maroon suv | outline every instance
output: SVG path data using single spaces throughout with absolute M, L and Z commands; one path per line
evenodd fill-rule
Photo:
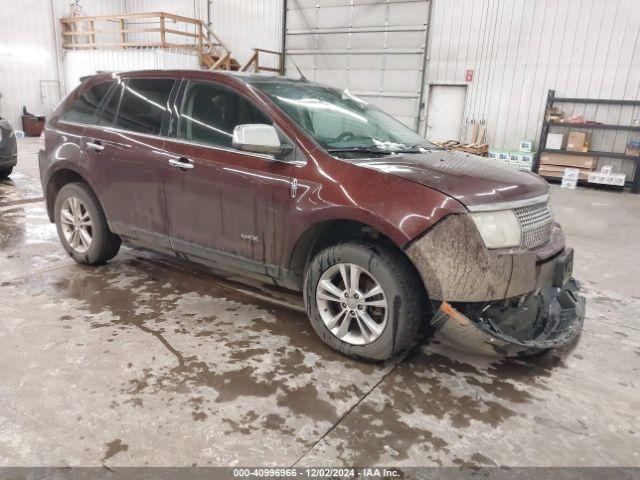
M 571 277 L 573 255 L 549 209 L 549 186 L 537 175 L 513 171 L 497 162 L 437 148 L 382 111 L 346 91 L 284 78 L 197 71 L 149 71 L 90 76 L 50 115 L 45 132 L 45 147 L 40 153 L 40 168 L 50 220 L 55 221 L 63 247 L 78 263 L 101 265 L 116 255 L 122 241 L 261 279 L 302 292 L 313 328 L 326 343 L 345 354 L 368 359 L 385 359 L 410 346 L 422 326 L 463 347 L 507 355 L 525 355 L 569 343 L 581 332 L 585 299 L 578 295 L 579 284 Z

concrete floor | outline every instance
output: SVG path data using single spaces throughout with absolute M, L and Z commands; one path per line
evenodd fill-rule
M 640 466 L 640 250 L 640 196 L 592 189 L 553 190 L 555 212 L 576 252 L 575 274 L 583 283 L 588 306 L 583 336 L 575 346 L 527 361 L 503 360 L 472 356 L 427 344 L 406 357 L 380 365 L 360 363 L 335 354 L 316 338 L 304 314 L 285 305 L 293 300 L 283 297 L 268 299 L 263 291 L 181 267 L 157 256 L 126 248 L 106 267 L 88 268 L 76 265 L 64 254 L 43 207 L 36 162 L 37 142 L 29 138 L 20 142 L 19 168 L 0 188 L 0 466 L 45 466 L 336 465 L 443 466 L 478 465 L 531 466 Z

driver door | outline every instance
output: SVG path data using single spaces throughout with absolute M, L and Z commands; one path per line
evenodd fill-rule
M 228 87 L 213 82 L 189 81 L 185 85 L 178 108 L 177 138 L 165 141 L 164 183 L 169 233 L 173 249 L 195 256 L 219 260 L 221 254 L 228 259 L 235 257 L 253 262 L 254 266 L 267 264 L 276 265 L 282 257 L 276 234 L 284 222 L 291 203 L 290 192 L 292 165 L 269 156 L 235 150 L 232 145 L 233 130 L 238 124 L 259 123 L 273 124 L 271 120 L 245 97 Z

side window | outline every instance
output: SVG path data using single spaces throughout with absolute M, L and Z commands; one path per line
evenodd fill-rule
M 168 110 L 168 101 L 174 80 L 170 79 L 128 79 L 124 85 L 124 90 L 115 123 L 115 127 L 136 132 L 156 135 L 160 134 L 164 115 Z
M 97 125 L 104 126 L 111 126 L 113 125 L 120 100 L 122 91 L 122 83 L 119 83 L 116 88 L 114 88 L 109 97 L 103 106 L 98 119 Z
M 86 124 L 94 124 L 96 120 L 95 115 L 97 109 L 114 81 L 105 81 L 97 84 L 87 90 L 74 101 L 69 109 L 61 115 L 61 120 Z
M 209 83 L 193 83 L 188 84 L 180 112 L 179 133 L 179 138 L 200 143 L 226 148 L 232 148 L 233 129 L 239 124 L 256 123 L 272 124 L 271 120 L 243 97 L 224 87 Z

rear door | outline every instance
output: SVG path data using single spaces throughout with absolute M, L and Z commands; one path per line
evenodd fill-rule
M 162 177 L 164 133 L 169 118 L 168 103 L 175 81 L 167 78 L 131 78 L 118 81 L 118 86 L 104 106 L 96 126 L 88 126 L 84 134 L 85 150 L 93 162 L 92 169 L 96 184 L 100 186 L 99 196 L 111 227 L 117 233 L 143 242 L 161 246 L 168 246 Z
M 252 261 L 255 265 L 276 264 L 278 257 L 278 251 L 275 227 L 284 221 L 285 211 L 289 208 L 292 165 L 269 156 L 238 151 L 232 147 L 233 130 L 238 124 L 257 123 L 272 123 L 271 119 L 244 96 L 228 87 L 217 83 L 200 81 L 187 81 L 184 86 L 178 113 L 177 138 L 166 142 L 165 149 L 168 156 L 165 171 L 165 190 L 171 245 L 177 250 L 204 257 L 220 252 Z

